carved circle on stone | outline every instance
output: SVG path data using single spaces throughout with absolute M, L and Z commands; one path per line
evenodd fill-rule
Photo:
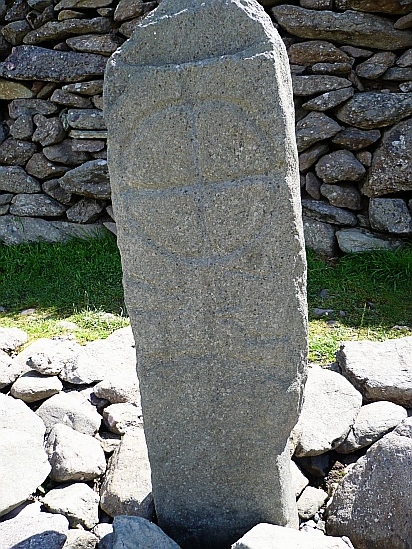
M 139 171 L 129 179 L 136 182 L 131 188 L 138 211 L 132 212 L 140 228 L 139 235 L 147 244 L 164 254 L 195 264 L 225 263 L 242 254 L 262 236 L 262 231 L 266 232 L 272 212 L 268 205 L 274 202 L 270 195 L 277 189 L 266 151 L 270 151 L 270 146 L 260 128 L 240 106 L 229 100 L 176 103 L 163 110 L 158 110 L 144 118 L 131 138 L 133 142 L 131 148 L 139 159 Z M 157 135 L 177 135 L 183 138 L 167 140 L 172 146 L 165 154 L 163 141 L 156 139 Z M 230 139 L 221 140 L 222 131 L 210 132 L 210 128 L 224 125 L 231 132 Z M 151 163 L 145 163 L 145 158 L 157 157 L 162 165 L 160 171 Z M 226 207 L 226 196 L 230 197 L 231 208 Z M 250 172 L 245 174 L 245 158 Z M 242 224 L 242 232 L 232 229 Z M 183 147 L 181 143 L 191 143 L 190 147 Z

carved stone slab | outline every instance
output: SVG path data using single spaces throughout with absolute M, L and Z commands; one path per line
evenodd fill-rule
M 287 439 L 298 417 L 306 372 L 306 336 L 305 265 L 291 83 L 285 49 L 268 16 L 254 0 L 163 0 L 159 7 L 141 22 L 134 34 L 109 61 L 105 81 L 105 117 L 108 128 L 109 168 L 123 269 L 126 300 L 136 342 L 138 371 L 156 511 L 161 528 L 183 548 L 226 548 L 258 522 L 297 526 L 297 517 L 290 477 Z

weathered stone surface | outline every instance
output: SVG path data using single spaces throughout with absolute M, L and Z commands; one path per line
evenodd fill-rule
M 48 455 L 51 467 L 50 478 L 55 481 L 62 482 L 73 480 L 90 481 L 102 475 L 106 469 L 106 463 L 103 451 L 99 442 L 94 437 L 81 433 L 62 423 L 58 423 L 53 428 L 47 438 L 45 444 L 45 448 Z
M 346 454 L 370 445 L 378 440 L 407 418 L 407 411 L 402 407 L 391 402 L 379 401 L 363 406 L 362 407 L 348 435 L 341 445 L 335 449 L 337 452 Z
M 30 79 L 55 82 L 75 82 L 81 80 L 85 80 L 102 75 L 104 71 L 107 61 L 107 57 L 95 54 L 90 54 L 73 52 L 59 51 L 52 50 L 35 46 L 16 46 L 4 63 L 0 63 L 0 76 L 20 80 L 30 80 Z
M 325 502 L 328 496 L 324 490 L 310 486 L 307 486 L 299 498 L 297 502 L 299 517 L 304 520 L 307 520 L 313 517 L 319 510 Z
M 67 534 L 67 539 L 63 549 L 96 549 L 98 539 L 95 535 L 88 531 L 74 529 L 70 529 Z M 105 549 L 104 547 L 99 547 L 99 549 Z M 112 548 L 107 548 L 108 549 Z
M 333 5 L 333 0 L 300 0 L 300 5 L 305 8 L 312 9 L 331 9 Z M 279 4 L 284 2 L 275 2 Z
M 130 403 L 117 403 L 106 407 L 103 411 L 103 417 L 108 428 L 113 433 L 122 435 L 131 429 L 141 426 L 143 422 L 141 404 L 134 405 Z
M 2 457 L 0 464 L 0 476 L 2 480 L 2 489 L 0 492 L 0 516 L 4 515 L 29 498 L 29 497 L 47 477 L 50 471 L 50 466 L 47 460 L 47 456 L 43 448 L 43 444 L 37 437 L 30 435 L 26 432 L 14 429 L 2 428 L 0 431 L 0 453 Z
M 78 9 L 85 8 L 96 8 L 108 6 L 112 3 L 112 0 L 60 0 L 55 7 L 55 11 L 66 9 L 70 9 L 74 8 Z
M 98 430 L 101 423 L 101 417 L 95 409 L 82 403 L 72 395 L 67 393 L 59 393 L 46 400 L 37 410 L 36 414 L 42 419 L 46 426 L 47 431 L 51 431 L 56 424 L 63 424 L 70 427 L 80 433 L 93 436 Z
M 319 40 L 310 40 L 312 41 L 292 44 L 288 50 L 288 56 L 291 64 L 302 65 L 311 65 L 322 62 L 331 63 L 348 63 L 350 59 L 348 55 L 332 43 Z
M 35 194 L 18 194 L 13 199 L 10 208 L 10 214 L 18 216 L 41 217 L 41 216 L 52 217 L 59 217 L 66 211 L 66 207 L 47 195 L 39 193 Z
M 101 151 L 105 147 L 106 143 L 102 140 L 84 139 L 72 139 L 72 149 L 76 151 L 95 152 Z
M 0 523 L 0 538 L 2 542 L 2 549 L 62 549 L 67 537 L 69 525 L 67 519 L 61 515 L 59 515 L 41 512 L 40 503 L 36 502 L 28 505 L 14 518 L 11 518 Z
M 408 234 L 412 233 L 412 217 L 406 203 L 403 199 L 377 198 L 372 198 L 369 202 L 369 216 L 371 227 L 376 230 L 386 232 L 398 234 Z
M 309 481 L 301 471 L 300 469 L 292 459 L 291 461 L 291 467 L 292 481 L 294 488 L 296 498 L 298 498 L 303 491 L 309 483 Z
M 151 10 L 156 6 L 156 2 L 145 2 L 141 0 L 121 0 L 116 8 L 114 15 L 114 20 L 121 22 L 139 17 L 145 13 Z
M 394 28 L 397 29 L 408 29 L 412 28 L 412 12 L 411 12 L 397 20 L 394 24 Z
M 316 174 L 326 183 L 335 183 L 343 181 L 358 181 L 362 179 L 366 172 L 364 167 L 349 150 L 338 150 L 324 156 L 318 161 L 315 167 Z
M 335 229 L 329 224 L 320 222 L 305 216 L 303 217 L 304 233 L 306 246 L 319 253 L 331 257 L 336 256 L 337 246 L 336 246 Z
M 374 444 L 361 459 L 360 458 L 338 486 L 328 510 L 327 527 L 328 533 L 335 535 L 348 535 L 357 549 L 367 549 L 371 547 L 385 547 L 385 549 L 407 549 L 411 548 L 412 530 L 412 518 L 410 512 L 412 505 L 412 477 L 410 473 L 412 466 L 412 418 L 408 418 L 393 431 Z
M 296 444 L 295 454 L 299 457 L 320 455 L 340 445 L 346 437 L 358 414 L 362 404 L 362 395 L 341 375 L 329 370 L 324 369 L 318 366 L 312 366 L 309 370 L 308 380 L 305 389 L 305 399 L 299 420 L 292 433 L 292 439 Z
M 323 143 L 317 143 L 307 149 L 299 155 L 299 171 L 303 172 L 307 171 L 320 157 L 329 152 L 329 148 L 327 144 Z
M 107 199 L 111 197 L 111 192 L 108 172 L 107 161 L 103 160 L 94 160 L 85 163 L 78 167 L 66 173 L 59 181 L 61 187 L 67 191 L 89 197 L 99 199 Z
M 347 100 L 354 95 L 354 90 L 351 86 L 343 89 L 338 89 L 338 90 L 325 93 L 302 104 L 302 107 L 307 110 L 324 111 L 335 107 Z
M 320 200 L 321 198 L 320 188 L 322 184 L 320 180 L 314 173 L 310 172 L 306 174 L 305 181 L 305 189 L 308 194 L 313 198 L 316 200 Z
M 227 545 L 258 519 L 294 523 L 293 494 L 289 479 L 288 455 L 284 445 L 298 406 L 300 384 L 296 376 L 301 369 L 305 334 L 295 276 L 300 272 L 303 236 L 296 228 L 299 180 L 293 134 L 290 80 L 284 77 L 286 53 L 267 16 L 259 5 L 210 2 L 183 4 L 166 0 L 151 14 L 108 64 L 105 94 L 105 116 L 109 129 L 112 188 L 123 256 L 128 310 L 138 330 L 139 369 L 147 439 L 151 455 L 155 501 L 160 524 L 182 544 L 198 547 Z M 273 291 L 281 283 L 288 298 L 287 332 L 282 333 L 280 317 L 274 325 L 273 311 L 285 310 Z M 265 399 L 258 428 L 248 410 Z M 278 258 L 285 252 L 296 261 L 293 275 Z M 284 385 L 295 387 L 286 397 L 273 374 L 274 362 Z M 263 281 L 258 287 L 246 274 L 251 256 L 255 257 L 253 275 Z M 173 395 L 165 386 L 176 367 L 179 373 Z M 265 463 L 264 470 L 245 479 L 240 471 L 256 469 L 256 462 Z M 274 405 L 282 419 L 275 428 L 269 418 Z M 274 173 L 280 184 L 275 196 L 269 191 Z M 191 44 L 182 38 L 181 28 L 191 28 Z M 272 217 L 282 203 L 282 227 Z M 150 92 L 164 79 L 164 94 Z M 163 162 L 154 161 L 163 149 L 169 151 Z M 220 455 L 217 461 L 204 460 L 204 453 Z M 273 488 L 281 481 L 285 500 Z M 161 65 L 177 65 L 179 69 L 165 72 Z M 216 402 L 214 414 L 210 414 L 210 395 Z M 259 496 L 259 512 L 250 502 Z M 279 468 L 283 468 L 287 475 L 280 481 Z M 274 212 L 266 221 L 263 210 Z M 153 42 L 154 31 L 163 39 Z M 240 225 L 238 219 L 239 206 L 243 212 Z M 260 363 L 252 375 L 251 364 Z M 264 264 L 255 258 L 265 254 Z M 133 232 L 135 245 L 128 244 Z M 150 291 L 153 282 L 159 291 Z M 258 396 L 264 386 L 264 399 Z M 174 297 L 168 292 L 172 283 Z M 281 150 L 281 168 L 277 154 Z
M 385 80 L 399 82 L 409 81 L 412 80 L 412 68 L 406 68 L 395 67 L 388 69 L 385 73 L 383 77 Z
M 82 109 L 72 109 L 68 111 L 67 118 L 67 122 L 69 126 L 76 129 L 93 130 L 102 130 L 106 129 L 106 127 L 103 116 L 103 111 L 96 109 L 90 109 L 86 110 Z
M 125 41 L 119 37 L 108 34 L 104 35 L 89 34 L 82 36 L 77 36 L 66 40 L 66 43 L 76 52 L 95 53 L 109 56 L 116 51 L 116 49 Z
M 295 96 L 307 96 L 350 87 L 352 85 L 349 80 L 335 76 L 323 75 L 307 75 L 303 76 L 292 76 L 293 92 Z
M 60 486 L 49 491 L 43 499 L 42 502 L 48 511 L 61 514 L 67 517 L 71 528 L 78 528 L 79 526 L 90 530 L 99 522 L 98 510 L 99 502 L 99 497 L 97 493 L 85 483 L 76 483 L 65 486 Z
M 29 115 L 25 114 L 16 119 L 10 128 L 10 135 L 16 139 L 26 140 L 30 140 L 34 130 L 34 127 L 32 117 Z
M 394 64 L 396 59 L 396 55 L 390 52 L 378 52 L 368 59 L 362 63 L 357 66 L 356 71 L 357 75 L 361 77 L 370 79 L 374 79 L 378 78 L 384 74 L 387 70 L 390 67 Z
M 357 128 L 349 128 L 344 129 L 333 137 L 332 142 L 335 144 L 351 150 L 357 150 L 362 149 L 369 146 L 377 141 L 381 136 L 380 130 L 361 130 Z
M 0 389 L 1 389 L 14 382 L 20 373 L 19 367 L 15 361 L 4 351 L 0 350 Z
M 352 229 L 341 229 L 336 232 L 336 236 L 338 241 L 339 247 L 344 253 L 351 253 L 375 250 L 378 249 L 395 249 L 401 245 L 401 242 L 394 239 L 386 239 L 367 230 L 358 228 L 354 228 Z
M 36 145 L 27 141 L 12 138 L 8 138 L 0 144 L 0 164 L 23 166 L 36 151 Z
M 101 94 L 103 90 L 103 80 L 94 80 L 86 82 L 80 82 L 73 84 L 69 84 L 65 85 L 62 89 L 67 92 L 81 94 L 89 96 L 92 96 L 97 94 Z
M 111 457 L 101 490 L 101 508 L 111 516 L 124 515 L 140 516 L 148 519 L 152 518 L 154 510 L 152 493 L 151 472 L 143 428 L 137 428 L 127 432 L 123 437 L 120 444 Z
M 56 113 L 58 109 L 54 104 L 49 101 L 41 99 L 15 99 L 8 104 L 9 114 L 12 119 L 16 119 L 23 115 L 37 115 L 35 114 L 50 115 Z
M 293 547 L 293 549 L 350 549 L 351 546 L 346 543 L 342 538 L 327 536 L 320 534 L 308 534 L 308 533 L 270 524 L 261 523 L 257 525 L 234 544 L 232 545 L 232 549 L 289 549 Z
M 352 210 L 361 210 L 361 196 L 357 188 L 353 185 L 348 184 L 334 185 L 323 184 L 320 188 L 320 194 L 328 199 L 328 200 L 331 205 Z
M 74 139 L 96 139 L 100 140 L 103 139 L 107 139 L 107 131 L 102 130 L 98 131 L 88 130 L 71 130 L 69 133 L 69 137 L 73 138 Z
M 338 119 L 345 123 L 364 129 L 369 129 L 387 126 L 395 123 L 412 114 L 412 93 L 387 93 L 365 92 L 356 94 L 347 103 L 336 110 L 336 115 Z
M 372 162 L 372 153 L 369 151 L 364 150 L 356 153 L 356 158 L 366 167 L 370 167 Z
M 412 118 L 401 122 L 385 132 L 382 143 L 373 156 L 372 164 L 366 184 L 363 187 L 362 192 L 370 197 L 374 197 L 400 191 L 412 190 Z
M 91 108 L 92 104 L 90 100 L 86 97 L 79 95 L 74 94 L 61 89 L 56 89 L 51 96 L 51 100 L 55 103 L 69 107 L 76 108 Z
M 49 161 L 62 163 L 69 165 L 78 165 L 83 163 L 87 161 L 90 157 L 86 152 L 78 151 L 73 151 L 71 145 L 72 139 L 66 139 L 61 142 L 57 144 L 48 146 L 43 148 L 43 153 Z
M 43 153 L 35 153 L 26 164 L 26 170 L 29 174 L 41 179 L 49 179 L 58 177 L 64 175 L 69 169 L 70 167 L 59 164 L 51 162 L 47 159 Z
M 1 33 L 8 42 L 14 46 L 18 45 L 22 43 L 24 38 L 31 30 L 30 26 L 26 20 L 20 20 L 12 22 L 6 25 L 1 29 Z
M 0 166 L 0 191 L 7 191 L 13 193 L 36 193 L 41 191 L 40 183 L 35 179 L 27 174 L 24 169 L 18 166 Z
M 42 420 L 24 403 L 9 396 L 0 393 L 0 429 L 4 429 L 8 428 L 14 430 L 19 430 L 24 432 L 37 439 L 37 441 L 42 445 L 45 432 L 45 426 Z
M 97 397 L 108 400 L 111 404 L 122 403 L 129 403 L 137 405 L 140 409 L 140 391 L 137 376 L 124 375 L 115 373 L 116 375 L 108 377 L 93 387 L 93 391 Z
M 43 192 L 47 194 L 59 202 L 66 205 L 70 205 L 72 198 L 72 194 L 62 189 L 57 180 L 51 179 L 53 180 L 46 181 L 42 184 L 42 188 Z
M 411 358 L 412 336 L 381 342 L 359 341 L 345 342 L 337 354 L 337 358 L 343 373 L 358 390 L 362 392 L 364 399 L 368 402 L 383 400 L 393 402 L 407 408 L 412 407 L 412 362 Z
M 303 38 L 312 38 L 363 47 L 386 50 L 394 50 L 411 47 L 412 43 L 412 31 L 394 29 L 392 20 L 375 15 L 355 12 L 350 10 L 340 13 L 329 11 L 310 11 L 297 6 L 289 5 L 275 6 L 270 10 L 279 25 L 293 35 Z
M 396 62 L 396 65 L 400 67 L 408 67 L 412 66 L 412 48 L 405 52 L 400 56 Z
M 344 225 L 355 226 L 357 222 L 356 216 L 351 212 L 344 210 L 320 201 L 307 199 L 303 199 L 302 202 L 303 211 L 307 216 L 322 222 L 326 222 L 339 225 Z
M 156 547 L 156 549 L 179 549 L 181 548 L 156 525 L 141 517 L 127 516 L 119 516 L 114 518 L 113 525 L 113 549 L 143 549 L 146 547 Z
M 9 80 L 4 79 L 0 79 L 0 100 L 12 100 L 20 98 L 32 98 L 34 94 L 29 88 L 20 83 Z
M 63 126 L 59 118 L 55 117 L 51 118 L 47 118 L 41 114 L 37 114 L 33 120 L 37 127 L 33 135 L 32 139 L 34 142 L 38 142 L 43 146 L 47 146 L 55 144 L 60 142 L 64 139 L 65 133 Z
M 108 18 L 100 17 L 92 19 L 70 19 L 63 21 L 51 21 L 25 35 L 23 40 L 24 44 L 32 45 L 51 40 L 63 40 L 72 36 L 93 33 L 106 33 L 111 31 L 111 22 Z
M 405 14 L 412 10 L 410 0 L 339 0 L 335 0 L 335 4 L 336 8 L 344 10 L 358 10 L 367 12 L 371 12 L 391 14 Z
M 296 139 L 299 153 L 318 142 L 332 137 L 342 129 L 338 123 L 324 114 L 316 112 L 311 112 L 304 118 L 297 123 L 296 128 Z
M 103 227 L 99 225 L 82 225 L 61 221 L 49 221 L 39 218 L 21 217 L 10 215 L 4 215 L 0 217 L 0 242 L 4 242 L 7 245 L 13 245 L 40 240 L 50 242 L 63 242 L 68 240 L 73 237 L 83 239 L 96 238 L 100 238 L 107 235 L 107 230 Z
M 351 73 L 352 67 L 350 63 L 317 63 L 311 67 L 314 74 L 328 74 L 332 75 L 347 74 Z
M 36 372 L 27 372 L 18 378 L 13 384 L 10 390 L 10 395 L 27 403 L 35 402 L 51 396 L 58 393 L 62 390 L 63 386 L 60 380 L 54 376 L 46 376 L 39 374 Z
M 91 198 L 83 198 L 72 206 L 66 211 L 67 219 L 72 222 L 81 224 L 92 223 L 97 219 L 104 209 L 104 203 L 98 200 Z

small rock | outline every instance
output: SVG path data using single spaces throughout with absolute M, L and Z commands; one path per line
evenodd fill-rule
M 55 103 L 69 107 L 76 108 L 90 108 L 92 107 L 91 103 L 89 99 L 66 91 L 61 89 L 56 89 L 53 93 L 51 97 L 51 101 Z
M 305 389 L 305 398 L 299 420 L 292 432 L 292 440 L 297 441 L 295 453 L 297 457 L 319 455 L 336 447 L 345 439 L 359 412 L 362 402 L 362 395 L 342 376 L 332 371 L 324 369 L 318 366 L 313 366 L 309 369 L 309 373 Z
M 46 426 L 47 431 L 50 432 L 57 423 L 62 423 L 81 433 L 88 435 L 94 435 L 99 429 L 101 422 L 101 416 L 91 407 L 81 403 L 73 395 L 62 392 L 51 397 L 44 402 L 36 411 L 37 415 L 42 418 Z
M 50 179 L 52 180 L 45 181 L 42 185 L 42 189 L 45 193 L 53 198 L 57 201 L 67 206 L 71 204 L 72 200 L 72 194 L 62 188 L 59 183 L 59 179 Z
M 83 36 L 77 36 L 66 40 L 66 42 L 70 48 L 77 52 L 94 53 L 109 56 L 113 53 L 120 47 L 124 40 L 116 36 L 107 34 L 105 35 L 88 34 Z
M 103 91 L 103 80 L 94 80 L 86 82 L 79 82 L 77 83 L 64 85 L 62 88 L 65 91 L 72 93 L 80 94 L 89 96 L 93 96 L 97 94 L 101 94 Z
M 341 126 L 336 122 L 322 113 L 315 112 L 311 112 L 304 118 L 297 123 L 296 128 L 296 135 L 298 150 L 301 152 L 318 142 L 332 137 L 335 135 L 341 130 Z
M 390 402 L 380 401 L 363 406 L 362 407 L 348 435 L 341 445 L 335 449 L 337 452 L 346 454 L 368 446 L 372 444 L 381 438 L 393 429 L 407 417 L 407 412 L 403 407 Z
M 339 247 L 344 253 L 352 253 L 376 250 L 379 249 L 383 249 L 392 250 L 397 248 L 403 243 L 398 240 L 382 238 L 382 237 L 364 229 L 356 228 L 352 228 L 350 229 L 341 229 L 336 232 L 336 237 L 338 241 Z
M 324 75 L 306 75 L 304 76 L 292 76 L 293 92 L 295 96 L 308 96 L 340 89 L 345 88 L 351 88 L 351 82 L 347 79 L 334 76 Z
M 46 440 L 45 447 L 51 467 L 50 479 L 60 482 L 72 480 L 90 481 L 102 475 L 106 469 L 106 463 L 103 451 L 98 441 L 91 436 L 79 432 L 63 424 L 59 423 L 54 426 Z
M 69 165 L 77 165 L 82 164 L 90 159 L 86 152 L 78 151 L 73 150 L 71 145 L 72 139 L 66 139 L 61 142 L 57 144 L 49 146 L 43 148 L 43 153 L 47 159 L 53 162 L 57 162 Z
M 317 175 L 326 183 L 335 183 L 341 181 L 358 181 L 363 178 L 366 172 L 364 167 L 349 150 L 338 150 L 324 156 L 317 162 L 315 169 Z
M 10 395 L 27 403 L 35 402 L 49 397 L 60 392 L 64 388 L 61 382 L 56 376 L 46 376 L 39 374 L 36 372 L 27 372 L 17 379 L 13 384 L 10 390 Z
M 360 391 L 367 402 L 383 400 L 396 403 L 407 408 L 412 408 L 412 336 L 389 340 L 382 342 L 361 341 L 345 342 L 337 353 L 337 358 L 343 374 Z
M 37 194 L 20 194 L 15 196 L 12 201 L 10 208 L 10 214 L 18 216 L 40 217 L 44 216 L 51 217 L 59 217 L 66 211 L 66 207 L 47 195 L 39 193 Z
M 394 64 L 396 59 L 396 55 L 391 52 L 378 52 L 371 57 L 367 60 L 357 66 L 356 70 L 356 74 L 361 77 L 371 79 L 376 79 L 383 75 L 387 70 L 390 67 Z
M 412 233 L 412 217 L 406 203 L 403 199 L 377 198 L 372 198 L 369 202 L 369 216 L 371 227 L 375 230 L 397 234 L 408 234 Z
M 231 549 L 328 549 L 349 549 L 350 546 L 341 538 L 327 536 L 323 536 L 320 532 L 308 533 L 290 528 L 264 523 L 260 523 L 253 528 L 248 532 L 244 536 L 231 546 Z
M 318 177 L 314 174 L 310 172 L 306 174 L 305 183 L 305 188 L 307 192 L 310 196 L 316 200 L 319 200 L 321 197 L 320 189 L 322 184 Z
M 329 151 L 328 145 L 324 143 L 315 143 L 314 145 L 308 148 L 303 152 L 299 156 L 299 171 L 303 172 L 307 171 L 318 159 Z
M 380 130 L 362 130 L 355 128 L 345 128 L 340 132 L 333 137 L 332 142 L 335 144 L 351 150 L 357 150 L 362 149 L 371 145 L 380 139 L 381 135 Z
M 99 502 L 99 495 L 85 483 L 76 483 L 58 487 L 49 491 L 43 499 L 42 503 L 48 511 L 64 515 L 69 520 L 70 528 L 78 528 L 79 526 L 89 530 L 98 524 L 99 520 L 98 512 Z
M 0 79 L 0 100 L 4 100 L 8 101 L 21 98 L 27 99 L 28 98 L 32 98 L 34 94 L 31 90 L 24 85 L 10 80 L 4 79 Z
M 66 542 L 62 549 L 96 549 L 98 538 L 90 532 L 86 531 L 72 529 L 68 531 Z
M 361 201 L 361 196 L 357 188 L 351 184 L 331 185 L 323 184 L 320 188 L 320 194 L 328 199 L 329 203 L 334 206 L 343 208 L 347 208 L 351 210 L 359 210 L 362 208 Z
M 290 64 L 303 65 L 312 65 L 316 63 L 349 63 L 350 57 L 340 49 L 333 44 L 329 42 L 318 40 L 312 40 L 307 42 L 301 42 L 292 44 L 288 50 L 288 56 Z
M 357 224 L 357 218 L 353 213 L 319 201 L 315 200 L 303 199 L 302 201 L 303 211 L 305 215 L 319 221 L 340 225 L 346 225 L 353 226 Z
M 13 138 L 17 139 L 26 140 L 30 140 L 33 134 L 34 128 L 32 119 L 31 115 L 24 114 L 18 117 L 10 127 L 10 134 Z
M 351 87 L 346 87 L 346 88 L 328 92 L 323 94 L 304 103 L 302 106 L 304 109 L 318 111 L 325 111 L 335 107 L 346 101 L 354 95 L 354 89 Z
M 24 331 L 18 328 L 6 328 L 0 327 L 0 349 L 8 352 L 13 351 L 19 348 L 25 344 L 28 340 L 28 334 Z
M 2 457 L 0 464 L 0 477 L 2 480 L 2 489 L 0 492 L 0 516 L 4 515 L 25 501 L 34 493 L 38 486 L 42 484 L 47 477 L 50 471 L 50 466 L 47 460 L 47 456 L 43 448 L 43 443 L 38 438 L 20 430 L 5 428 L 0 429 L 0 453 Z
M 35 143 L 39 143 L 45 147 L 59 143 L 64 140 L 65 132 L 62 124 L 60 118 L 47 118 L 41 114 L 36 114 L 33 120 L 37 127 L 32 138 Z
M 123 437 L 119 446 L 110 458 L 108 468 L 101 489 L 101 506 L 104 511 L 111 516 L 124 515 L 140 516 L 148 519 L 152 518 L 154 507 L 151 491 L 151 473 L 143 428 L 137 428 L 127 432 Z
M 58 164 L 51 162 L 41 153 L 35 153 L 26 164 L 26 171 L 31 175 L 37 178 L 44 179 L 49 179 L 56 178 L 63 175 L 70 169 L 66 166 Z
M 179 549 L 181 548 L 156 525 L 141 517 L 129 516 L 115 516 L 113 523 L 113 549 L 144 549 L 148 547 L 159 549 Z
M 294 461 L 291 459 L 291 468 L 292 482 L 294 489 L 295 495 L 297 499 L 309 483 L 309 481 L 301 471 Z
M 15 165 L 22 166 L 26 164 L 26 163 L 36 151 L 36 144 L 18 139 L 10 138 L 7 139 L 0 144 L 0 163 L 7 165 Z
M 22 401 L 0 393 L 0 429 L 9 429 L 22 431 L 37 439 L 38 443 L 42 445 L 46 428 L 43 421 Z
M 121 376 L 117 375 L 112 377 L 106 378 L 102 381 L 94 386 L 93 390 L 96 396 L 108 400 L 111 404 L 122 403 L 130 403 L 140 407 L 140 396 L 139 383 L 136 375 L 133 379 L 128 376 Z
M 334 227 L 327 223 L 323 223 L 305 216 L 303 216 L 303 220 L 304 234 L 306 246 L 319 253 L 331 258 L 336 255 L 337 248 L 336 244 L 335 231 Z
M 325 502 L 328 496 L 327 493 L 320 489 L 309 486 L 304 489 L 304 490 L 297 502 L 298 510 L 299 517 L 304 520 L 307 520 L 313 517 L 322 506 Z
M 103 160 L 93 160 L 83 164 L 80 166 L 69 171 L 61 178 L 60 183 L 62 188 L 69 192 L 79 194 L 88 197 L 98 199 L 109 199 L 111 195 L 110 185 L 108 172 L 107 161 Z
M 0 350 L 0 389 L 4 388 L 14 382 L 20 374 L 21 370 L 19 365 L 4 351 Z
M 93 223 L 99 216 L 104 209 L 104 203 L 101 201 L 86 197 L 81 199 L 75 204 L 66 211 L 67 219 L 72 222 L 84 224 L 87 223 Z
M 143 422 L 143 417 L 140 405 L 135 405 L 128 403 L 116 403 L 118 404 L 113 404 L 104 409 L 103 413 L 103 417 L 109 430 L 116 434 L 122 435 L 129 430 L 141 426 Z
M 26 506 L 17 516 L 0 523 L 0 536 L 2 549 L 62 549 L 69 531 L 69 527 L 67 519 L 61 515 L 51 514 L 40 511 L 40 504 L 37 502 Z

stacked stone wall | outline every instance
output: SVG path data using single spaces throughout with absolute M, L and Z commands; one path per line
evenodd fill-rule
M 328 255 L 377 247 L 392 247 L 412 237 L 412 0 L 304 0 L 289 2 L 261 0 L 283 39 L 290 59 L 296 110 L 296 132 L 299 154 L 305 235 L 308 246 Z M 102 112 L 103 73 L 109 56 L 130 36 L 137 23 L 157 6 L 157 2 L 137 0 L 0 0 L 0 107 L 2 118 L 0 129 L 0 239 L 12 244 L 26 238 L 60 239 L 102 225 L 115 230 L 106 159 L 106 130 Z

